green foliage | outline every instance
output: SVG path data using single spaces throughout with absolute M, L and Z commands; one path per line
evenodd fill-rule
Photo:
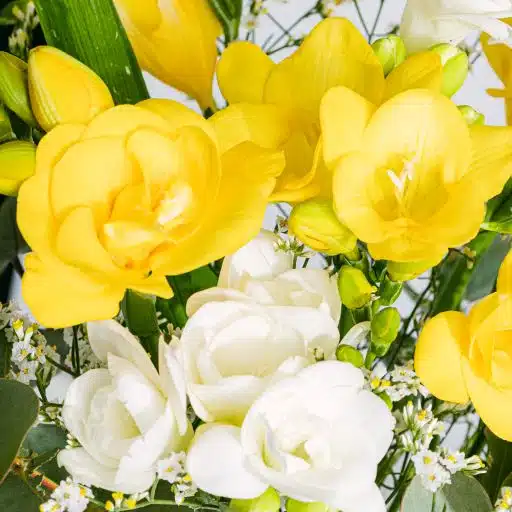
M 17 454 L 20 447 L 28 431 L 37 419 L 39 404 L 38 400 L 33 390 L 28 386 L 15 381 L 0 379 L 0 410 L 3 412 L 0 418 L 0 438 L 2 441 L 2 448 L 0 451 L 0 482 L 4 478 Z
M 209 4 L 217 17 L 223 28 L 225 36 L 225 43 L 226 45 L 238 38 L 243 5 L 243 0 L 209 0 Z
M 0 510 L 3 512 L 33 512 L 37 511 L 41 501 L 25 482 L 15 475 L 10 474 L 0 487 Z
M 486 429 L 485 434 L 489 449 L 489 458 L 488 456 L 489 468 L 487 473 L 483 475 L 482 482 L 493 502 L 497 499 L 501 487 L 512 472 L 512 443 L 502 440 Z
M 2 273 L 6 268 L 17 256 L 19 251 L 27 247 L 17 227 L 16 220 L 16 198 L 8 197 L 0 205 L 0 273 Z

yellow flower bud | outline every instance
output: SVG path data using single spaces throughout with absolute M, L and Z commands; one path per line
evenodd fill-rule
M 288 222 L 290 233 L 292 234 L 302 242 L 316 251 L 329 255 L 334 255 L 351 253 L 355 250 L 357 242 L 355 235 L 342 224 L 338 219 L 333 209 L 331 201 L 323 199 L 312 199 L 299 204 L 293 208 Z
M 348 266 L 343 266 L 340 270 L 338 278 L 338 288 L 342 304 L 351 309 L 358 309 L 364 306 L 370 302 L 373 293 L 376 292 L 377 288 L 371 285 L 362 271 L 354 267 Z
M 467 105 L 458 106 L 458 108 L 468 125 L 485 125 L 485 116 L 481 113 L 476 110 L 472 107 Z
M 36 148 L 34 144 L 24 141 L 11 141 L 0 145 L 0 193 L 6 195 L 15 196 L 23 182 L 34 174 L 35 168 L 35 162 Z
M 10 110 L 26 123 L 33 127 L 38 126 L 31 109 L 27 82 L 27 64 L 23 61 L 15 56 L 5 52 L 0 52 L 0 100 Z
M 396 308 L 390 307 L 381 310 L 374 316 L 371 323 L 372 343 L 372 348 L 376 348 L 375 353 L 380 356 L 384 355 L 395 340 L 399 331 L 401 320 L 400 314 Z
M 71 56 L 53 47 L 43 46 L 34 49 L 30 52 L 28 64 L 30 98 L 34 114 L 38 122 L 48 132 L 58 124 L 86 124 L 99 114 L 113 106 L 113 100 L 108 88 L 101 78 L 89 68 Z
M 236 512 L 276 512 L 280 510 L 280 498 L 278 493 L 272 488 L 268 488 L 262 495 L 254 499 L 247 500 L 239 499 L 232 499 L 229 506 L 229 510 Z
M 376 55 L 381 63 L 386 76 L 394 69 L 405 61 L 407 52 L 403 40 L 399 37 L 393 34 L 383 38 L 379 39 L 372 44 L 372 47 Z
M 441 92 L 445 95 L 449 97 L 453 96 L 461 87 L 467 78 L 469 70 L 469 59 L 467 53 L 455 46 L 445 43 L 433 46 L 430 50 L 440 55 L 443 68 L 443 79 Z
M 332 508 L 327 505 L 323 503 L 318 502 L 306 503 L 289 498 L 286 503 L 286 508 L 287 512 L 329 512 L 333 510 Z
M 340 344 L 337 348 L 336 353 L 336 357 L 339 361 L 343 362 L 347 362 L 358 368 L 362 367 L 364 363 L 364 358 L 360 351 L 353 347 L 349 345 L 344 344 Z

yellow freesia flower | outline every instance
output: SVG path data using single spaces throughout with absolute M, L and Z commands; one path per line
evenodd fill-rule
M 437 264 L 449 248 L 466 243 L 476 236 L 484 216 L 485 202 L 500 192 L 512 172 L 512 127 L 468 126 L 455 105 L 446 97 L 436 92 L 423 89 L 410 90 L 397 95 L 379 107 L 353 91 L 344 87 L 330 89 L 323 99 L 320 111 L 325 162 L 334 169 L 333 189 L 335 209 L 340 220 L 361 240 L 367 243 L 373 258 L 401 262 L 429 262 L 427 268 Z
M 216 38 L 222 33 L 220 24 L 208 4 L 208 0 L 167 0 L 163 2 L 156 0 L 114 0 L 115 4 L 141 67 L 162 81 L 188 94 L 198 101 L 202 109 L 213 106 L 212 86 L 217 56 Z
M 254 132 L 266 135 L 265 144 L 280 144 L 285 151 L 287 165 L 277 184 L 272 200 L 297 202 L 316 196 L 330 197 L 332 175 L 323 162 L 320 137 L 319 111 L 322 98 L 329 89 L 336 86 L 345 86 L 375 105 L 405 90 L 419 87 L 441 91 L 443 72 L 440 56 L 432 52 L 426 52 L 412 56 L 390 73 L 385 80 L 383 66 L 365 38 L 349 20 L 341 18 L 331 18 L 323 21 L 314 28 L 294 54 L 276 65 L 257 45 L 247 42 L 236 42 L 231 44 L 222 55 L 217 68 L 219 84 L 225 99 L 238 107 L 227 112 L 220 112 L 214 116 L 220 128 L 231 131 L 234 141 L 238 142 Z M 256 109 L 255 105 L 270 105 L 274 109 Z
M 498 282 L 497 292 L 490 295 L 474 306 L 469 315 L 454 311 L 442 313 L 428 321 L 420 334 L 415 355 L 415 367 L 417 374 L 434 396 L 450 402 L 463 403 L 471 400 L 484 423 L 498 436 L 512 442 L 512 250 L 502 265 Z
M 23 184 L 19 193 L 18 225 L 34 252 L 27 256 L 22 288 L 24 298 L 38 320 L 47 327 L 59 327 L 113 317 L 127 288 L 164 297 L 172 296 L 165 275 L 183 273 L 233 252 L 258 233 L 269 196 L 284 165 L 283 155 L 248 142 L 224 151 L 212 124 L 184 106 L 169 100 L 147 100 L 135 106 L 123 105 L 105 111 L 86 125 L 74 124 L 60 125 L 43 138 L 37 150 L 35 175 Z
M 490 43 L 491 39 L 488 34 L 482 32 L 481 41 L 483 50 L 491 66 L 504 85 L 504 89 L 488 89 L 488 94 L 496 98 L 504 98 L 505 104 L 508 125 L 512 125 L 512 49 L 506 43 Z M 502 20 L 512 26 L 512 18 Z

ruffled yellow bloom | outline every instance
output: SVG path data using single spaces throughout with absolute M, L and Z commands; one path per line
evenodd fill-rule
M 286 154 L 286 169 L 279 179 L 273 196 L 274 200 L 297 202 L 316 196 L 331 196 L 332 175 L 323 162 L 321 149 L 319 111 L 322 98 L 329 89 L 336 86 L 345 86 L 375 105 L 405 90 L 413 88 L 425 88 L 441 91 L 443 71 L 440 55 L 430 52 L 414 55 L 396 68 L 385 79 L 382 65 L 372 48 L 354 25 L 345 18 L 331 18 L 323 21 L 314 28 L 296 52 L 276 65 L 257 45 L 247 42 L 233 42 L 222 55 L 217 68 L 219 84 L 224 97 L 232 104 L 238 103 L 237 109 L 216 114 L 220 125 L 231 132 L 237 141 L 254 132 L 266 134 L 265 144 L 280 144 Z M 266 109 L 255 107 L 262 104 L 270 106 Z
M 173 295 L 164 276 L 183 273 L 233 252 L 258 233 L 268 198 L 284 165 L 283 155 L 248 142 L 224 151 L 212 124 L 184 106 L 168 100 L 148 100 L 135 106 L 123 105 L 107 110 L 86 125 L 60 125 L 43 138 L 37 150 L 35 175 L 23 184 L 19 194 L 18 225 L 34 252 L 27 256 L 22 288 L 24 298 L 38 320 L 48 327 L 67 326 L 90 320 L 106 319 L 115 315 L 126 288 L 165 297 Z
M 450 402 L 463 403 L 471 400 L 484 423 L 499 437 L 512 442 L 512 250 L 502 265 L 498 281 L 497 292 L 485 298 L 473 308 L 467 317 L 459 312 L 448 312 L 438 315 L 427 322 L 420 335 L 415 354 L 415 370 L 422 381 L 436 397 Z
M 116 0 L 114 1 L 131 42 L 140 66 L 164 82 L 188 94 L 198 101 L 203 109 L 213 106 L 212 86 L 217 56 L 216 38 L 222 33 L 221 26 L 209 6 L 207 0 Z
M 330 89 L 322 101 L 321 120 L 325 162 L 335 169 L 333 183 L 335 209 L 341 221 L 361 240 L 367 243 L 373 258 L 400 262 L 428 262 L 427 268 L 439 262 L 448 249 L 468 242 L 477 234 L 484 216 L 485 202 L 500 192 L 512 172 L 512 127 L 468 126 L 456 106 L 448 99 L 437 92 L 421 89 L 406 91 L 377 107 L 365 98 L 344 87 Z
M 491 38 L 487 33 L 482 33 L 481 40 L 483 50 L 490 64 L 501 81 L 504 85 L 504 89 L 489 89 L 487 93 L 496 98 L 504 98 L 505 104 L 508 125 L 512 125 L 512 49 L 507 44 L 501 43 L 490 43 Z M 512 26 L 512 18 L 502 20 Z

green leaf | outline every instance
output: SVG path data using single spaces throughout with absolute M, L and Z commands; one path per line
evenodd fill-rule
M 213 287 L 217 285 L 218 278 L 214 271 L 208 266 L 204 266 L 186 274 L 167 278 L 173 290 L 175 296 L 171 299 L 166 299 L 158 298 L 156 302 L 157 310 L 176 328 L 183 328 L 188 318 L 186 312 L 186 304 L 190 296 L 199 291 Z
M 211 8 L 215 14 L 223 28 L 225 36 L 225 43 L 226 45 L 238 38 L 241 19 L 243 6 L 243 0 L 208 0 Z
M 8 342 L 4 328 L 0 332 L 0 378 L 6 377 L 10 373 L 11 364 L 12 344 Z
M 36 5 L 42 28 L 48 44 L 56 47 L 75 57 L 95 71 L 107 84 L 117 104 L 134 104 L 150 97 L 139 66 L 112 0 L 35 0 Z
M 41 501 L 31 490 L 23 480 L 14 475 L 10 474 L 0 486 L 0 510 L 3 512 L 33 512 L 37 511 Z
M 7 266 L 11 263 L 21 249 L 27 246 L 20 234 L 16 222 L 16 198 L 12 197 L 8 197 L 0 204 L 0 274 L 4 271 Z
M 460 473 L 458 473 L 452 477 L 452 484 L 445 486 L 434 495 L 423 487 L 420 476 L 416 476 L 409 486 L 403 498 L 401 512 L 491 512 L 493 507 L 488 495 L 478 481 L 474 478 Z
M 512 472 L 512 443 L 500 439 L 487 429 L 485 433 L 489 450 L 489 468 L 487 472 L 482 478 L 482 482 L 493 502 L 497 499 L 499 492 L 505 480 Z
M 0 411 L 2 411 L 0 418 L 0 438 L 2 441 L 2 448 L 0 451 L 0 482 L 4 478 L 17 454 L 20 447 L 28 431 L 37 419 L 39 407 L 39 402 L 33 390 L 28 386 L 15 381 L 0 379 Z
M 67 439 L 65 431 L 53 424 L 40 424 L 29 431 L 24 444 L 25 447 L 34 452 L 40 454 L 57 449 L 62 449 L 66 447 Z

